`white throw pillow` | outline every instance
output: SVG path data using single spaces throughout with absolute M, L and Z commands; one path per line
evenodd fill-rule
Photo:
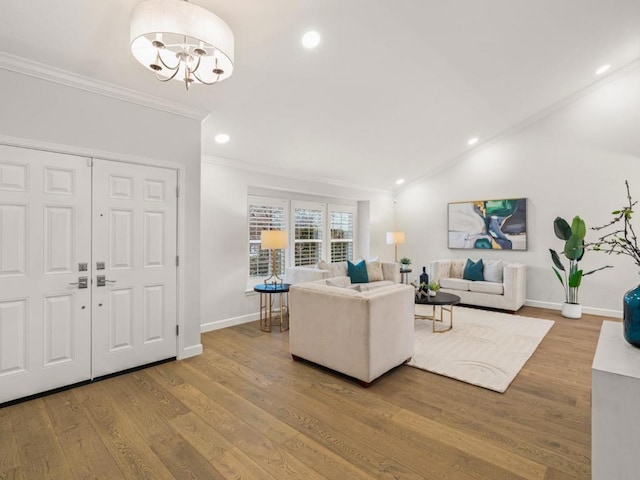
M 366 266 L 369 282 L 373 282 L 380 281 L 384 280 L 383 270 L 382 269 L 382 265 L 380 261 L 366 261 Z
M 315 267 L 321 270 L 330 270 L 330 264 L 329 264 L 322 259 L 321 260 L 320 259 Z
M 344 288 L 348 288 L 351 286 L 351 282 L 350 278 L 347 276 L 345 277 L 338 277 L 330 278 L 326 280 L 326 285 L 331 286 Z
M 452 260 L 451 265 L 450 274 L 450 278 L 459 278 L 459 279 L 463 278 L 465 264 L 464 260 Z
M 503 275 L 504 263 L 501 261 L 495 261 L 497 262 L 488 263 L 484 265 L 484 281 L 490 282 L 503 283 Z
M 330 277 L 347 276 L 347 262 L 332 263 L 328 263 L 322 259 L 317 262 L 316 268 L 323 270 L 328 270 Z

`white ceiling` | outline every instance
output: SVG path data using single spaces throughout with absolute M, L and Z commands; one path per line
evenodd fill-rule
M 640 0 L 192 0 L 223 18 L 235 32 L 235 75 L 216 86 L 195 85 L 188 93 L 180 82 L 160 83 L 129 54 L 129 15 L 139 0 L 0 0 L 0 50 L 58 68 L 211 112 L 203 127 L 203 154 L 356 186 L 394 190 L 396 178 L 414 179 L 426 174 L 470 149 L 465 142 L 477 135 L 481 143 L 522 122 L 596 81 L 594 70 L 608 62 L 614 71 L 640 58 Z M 311 28 L 320 31 L 323 40 L 316 50 L 305 50 L 299 42 L 303 33 Z M 221 131 L 231 135 L 231 143 L 218 146 L 212 137 Z

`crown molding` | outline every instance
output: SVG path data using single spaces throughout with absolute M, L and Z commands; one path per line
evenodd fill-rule
M 250 172 L 276 176 L 294 180 L 304 181 L 324 185 L 328 185 L 353 190 L 355 189 L 361 192 L 365 192 L 386 195 L 391 195 L 394 191 L 362 185 L 350 183 L 330 178 L 307 175 L 300 173 L 253 163 L 230 159 L 222 157 L 202 154 L 202 163 L 226 167 Z
M 82 90 L 138 105 L 189 118 L 202 122 L 209 115 L 208 111 L 182 105 L 177 103 L 105 82 L 80 75 L 51 66 L 12 55 L 5 52 L 0 52 L 0 68 L 6 70 Z

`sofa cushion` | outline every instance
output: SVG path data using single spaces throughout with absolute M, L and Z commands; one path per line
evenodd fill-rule
M 475 281 L 469 283 L 469 290 L 473 292 L 491 294 L 499 295 L 503 295 L 504 291 L 503 283 L 490 282 L 484 281 Z
M 502 261 L 496 261 L 494 262 L 486 263 L 483 272 L 484 276 L 484 280 L 488 282 L 494 282 L 503 283 L 503 273 L 504 265 Z
M 383 281 L 378 281 L 366 283 L 359 284 L 359 291 L 364 292 L 374 290 L 383 287 L 388 286 L 395 285 L 395 282 L 387 280 L 381 280 Z
M 323 281 L 318 282 L 309 282 L 290 286 L 290 291 L 297 289 L 308 290 L 312 291 L 325 293 L 329 295 L 336 295 L 340 297 L 357 297 L 360 293 L 356 290 L 348 288 L 329 286 Z
M 463 278 L 466 280 L 477 281 L 484 281 L 483 270 L 484 269 L 483 260 L 481 259 L 476 262 L 474 262 L 468 259 L 464 268 Z
M 349 277 L 347 276 L 342 276 L 338 277 L 333 277 L 325 280 L 326 285 L 337 287 L 346 288 L 351 287 L 351 281 Z
M 450 273 L 450 278 L 457 278 L 461 279 L 464 278 L 465 261 L 463 260 L 452 260 L 451 262 Z
M 347 261 L 347 273 L 351 280 L 351 283 L 368 283 L 369 279 L 368 278 L 366 266 L 366 262 L 363 260 L 357 264 Z
M 316 266 L 316 268 L 323 270 L 329 270 L 329 277 L 347 276 L 347 262 L 328 263 L 323 260 L 319 260 Z
M 367 261 L 366 264 L 367 275 L 370 282 L 375 282 L 384 280 L 384 279 L 381 261 L 375 260 L 373 261 Z
M 439 281 L 441 288 L 445 288 L 455 290 L 469 291 L 469 284 L 473 282 L 467 280 L 454 278 L 441 278 Z

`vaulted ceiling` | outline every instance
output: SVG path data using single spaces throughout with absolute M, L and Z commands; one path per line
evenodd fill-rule
M 159 83 L 134 60 L 129 50 L 129 14 L 139 0 L 3 0 L 0 2 L 0 50 L 56 68 L 210 112 L 201 130 L 203 154 L 299 175 L 357 186 L 396 189 L 395 180 L 421 177 L 599 80 L 594 70 L 609 63 L 612 73 L 640 58 L 640 0 L 192 0 L 222 17 L 235 32 L 235 72 L 231 78 L 215 86 L 194 85 L 188 93 L 180 82 Z M 320 45 L 312 51 L 301 46 L 302 33 L 315 29 L 323 36 Z M 231 141 L 223 146 L 212 141 L 216 133 L 229 133 Z M 466 145 L 471 136 L 481 139 L 476 147 Z

